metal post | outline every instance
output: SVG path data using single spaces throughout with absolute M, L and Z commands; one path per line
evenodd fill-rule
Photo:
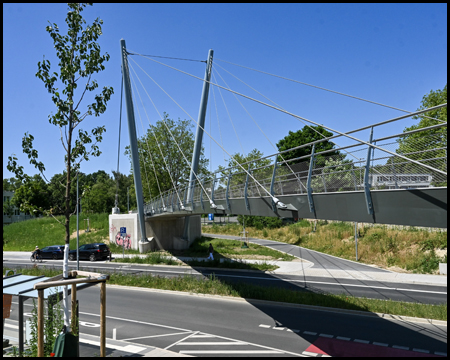
M 216 174 L 215 172 L 214 177 L 212 185 L 211 194 L 211 199 L 213 203 L 214 201 L 214 192 L 215 184 L 217 180 L 216 178 L 217 172 Z
M 356 261 L 358 261 L 358 249 L 357 240 L 358 242 L 357 235 L 357 222 L 354 223 L 355 229 L 355 243 L 356 257 Z
M 277 165 L 277 156 L 275 156 L 275 160 L 274 162 L 272 178 L 270 188 L 270 193 L 273 197 L 274 195 L 274 186 L 276 173 Z M 276 211 L 276 205 L 272 197 L 272 209 L 275 213 Z
M 314 212 L 314 205 L 312 196 L 311 179 L 312 175 L 312 171 L 314 164 L 314 158 L 315 148 L 315 144 L 313 144 L 310 161 L 309 171 L 308 172 L 307 187 L 308 201 L 309 205 L 309 209 L 311 213 Z
M 371 150 L 371 146 L 369 145 L 367 153 L 366 163 L 364 177 L 364 187 L 366 202 L 368 213 L 369 215 L 373 215 L 373 206 L 370 191 L 369 174 L 370 168 Z M 373 128 L 372 126 L 371 130 L 369 142 L 371 144 L 372 142 L 373 132 Z
M 356 192 L 357 190 L 357 186 L 356 179 L 354 171 L 354 165 L 352 161 L 352 173 L 355 189 Z
M 79 270 L 79 188 L 78 175 L 78 171 L 77 174 L 77 241 L 76 245 L 77 251 L 77 270 Z
M 205 80 L 203 86 L 201 101 L 199 110 L 197 131 L 194 146 L 194 150 L 192 160 L 190 176 L 189 185 L 189 191 L 188 198 L 190 202 L 192 194 L 191 188 L 195 179 L 195 174 L 197 174 L 201 150 L 203 133 L 204 126 L 208 99 L 209 89 L 209 83 L 211 76 L 212 65 L 213 55 L 213 50 L 209 49 L 208 58 L 205 73 Z
M 19 356 L 23 356 L 24 346 L 24 334 L 23 323 L 24 319 L 23 312 L 24 297 L 19 295 L 18 297 L 19 307 L 19 312 L 18 316 L 19 324 L 18 322 L 19 332 Z
M 231 173 L 231 169 L 230 169 L 228 177 L 226 192 L 226 197 L 227 209 L 230 210 L 231 210 L 229 199 L 229 188 L 232 175 Z
M 127 105 L 128 131 L 129 129 L 130 144 L 132 159 L 132 163 L 137 204 L 139 222 L 141 233 L 141 238 L 139 242 L 139 249 L 141 253 L 147 251 L 149 243 L 146 236 L 145 224 L 143 208 L 143 200 L 142 183 L 139 165 L 139 155 L 137 145 L 137 140 L 133 105 L 132 101 L 131 86 L 130 82 L 127 58 L 127 54 L 125 40 L 121 38 L 120 42 L 121 46 L 122 72 L 124 83 L 125 97 Z
M 244 189 L 244 195 L 246 207 L 247 210 L 250 210 L 250 208 L 248 200 L 248 192 L 247 194 L 248 189 L 249 175 L 251 171 L 249 165 Z

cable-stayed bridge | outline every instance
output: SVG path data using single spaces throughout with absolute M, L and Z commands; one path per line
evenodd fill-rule
M 230 153 L 205 130 L 205 117 L 210 86 L 214 86 L 272 108 L 300 120 L 307 126 L 319 124 L 271 104 L 257 100 L 211 81 L 213 51 L 209 51 L 204 80 L 167 65 L 171 68 L 202 80 L 204 84 L 198 119 L 191 118 L 195 124 L 197 131 L 193 154 L 184 154 L 177 145 L 185 160 L 190 166 L 190 178 L 177 187 L 174 180 L 171 190 L 161 191 L 144 203 L 137 148 L 130 75 L 129 68 L 137 75 L 129 61 L 129 55 L 140 55 L 127 51 L 125 41 L 121 39 L 122 67 L 133 168 L 142 241 L 146 240 L 144 223 L 155 224 L 162 221 L 170 227 L 168 220 L 209 213 L 254 215 L 293 218 L 303 218 L 447 228 L 447 145 L 446 122 L 435 118 L 430 126 L 401 133 L 395 132 L 393 124 L 406 118 L 419 115 L 425 117 L 439 109 L 447 110 L 445 104 L 411 113 L 400 109 L 405 115 L 361 127 L 345 133 L 320 124 L 334 135 L 305 144 L 298 144 L 293 148 L 263 157 L 270 165 L 255 167 L 253 161 L 217 171 L 207 178 L 198 175 L 198 165 L 204 132 L 231 158 Z M 311 149 L 306 156 L 285 160 L 284 154 L 303 148 Z M 316 151 L 316 147 L 326 141 L 335 144 L 332 150 Z M 190 238 L 189 227 L 196 227 L 185 220 L 183 233 L 176 236 Z M 347 139 L 346 146 L 336 146 L 341 139 Z M 364 134 L 370 129 L 370 138 L 363 139 Z M 166 93 L 179 107 L 177 102 Z M 377 137 L 377 133 L 384 135 Z

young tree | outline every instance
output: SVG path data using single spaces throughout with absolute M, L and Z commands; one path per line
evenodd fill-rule
M 67 35 L 61 35 L 56 23 L 49 23 L 46 29 L 53 41 L 59 63 L 59 72 L 52 72 L 50 62 L 44 58 L 43 62 L 38 62 L 38 71 L 35 75 L 43 81 L 45 87 L 50 94 L 53 103 L 56 109 L 56 114 L 49 114 L 49 122 L 60 129 L 60 139 L 65 151 L 65 193 L 60 195 L 65 199 L 63 211 L 65 216 L 65 248 L 63 268 L 64 278 L 68 277 L 68 260 L 70 233 L 69 224 L 70 218 L 76 211 L 76 205 L 70 202 L 71 185 L 76 178 L 76 173 L 79 169 L 81 160 L 89 160 L 90 156 L 98 157 L 101 153 L 97 144 L 101 141 L 105 126 L 97 126 L 89 132 L 80 127 L 81 123 L 90 115 L 99 116 L 105 112 L 107 103 L 113 93 L 113 87 L 103 87 L 102 92 L 94 96 L 94 102 L 87 105 L 86 111 L 82 113 L 79 107 L 85 95 L 95 90 L 98 86 L 96 80 L 91 79 L 92 75 L 105 69 L 104 63 L 108 61 L 110 57 L 107 53 L 101 56 L 100 47 L 97 40 L 102 33 L 101 25 L 103 21 L 97 18 L 91 25 L 85 26 L 86 22 L 80 14 L 88 4 L 69 3 L 66 21 L 68 28 Z M 22 142 L 23 152 L 27 154 L 31 164 L 37 168 L 46 180 L 44 164 L 38 160 L 38 151 L 32 147 L 34 138 L 30 133 L 25 133 Z M 23 167 L 18 165 L 16 156 L 12 155 L 8 159 L 8 170 L 14 173 L 19 180 L 29 181 L 29 177 L 23 173 Z M 65 300 L 65 324 L 69 327 L 68 304 Z M 75 97 L 75 92 L 80 84 L 80 91 Z M 78 126 L 78 133 L 73 132 Z M 58 87 L 62 87 L 61 93 Z

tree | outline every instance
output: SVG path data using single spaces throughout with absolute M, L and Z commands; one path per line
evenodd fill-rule
M 92 129 L 90 133 L 79 126 L 90 115 L 99 116 L 105 112 L 107 103 L 113 93 L 113 87 L 103 87 L 102 91 L 94 96 L 94 101 L 87 105 L 87 110 L 83 113 L 78 109 L 85 95 L 95 90 L 98 86 L 96 80 L 91 79 L 92 75 L 105 69 L 104 63 L 108 61 L 110 57 L 107 53 L 101 55 L 100 47 L 97 41 L 102 32 L 103 21 L 97 18 L 91 25 L 83 26 L 86 22 L 80 14 L 88 4 L 69 3 L 66 21 L 68 28 L 67 35 L 62 36 L 56 23 L 49 23 L 46 29 L 53 41 L 59 63 L 59 72 L 52 72 L 50 61 L 44 58 L 42 62 L 38 62 L 38 70 L 35 76 L 43 81 L 45 87 L 50 94 L 53 103 L 56 109 L 56 114 L 50 114 L 48 121 L 60 129 L 60 139 L 65 151 L 64 157 L 66 176 L 64 188 L 66 194 L 61 194 L 65 201 L 62 209 L 65 217 L 65 245 L 63 272 L 65 279 L 68 275 L 68 258 L 70 235 L 69 222 L 71 217 L 76 211 L 75 205 L 70 198 L 72 184 L 83 160 L 88 161 L 91 156 L 98 157 L 101 153 L 97 144 L 101 142 L 105 126 L 98 126 Z M 35 166 L 47 181 L 44 174 L 45 168 L 44 164 L 38 160 L 38 151 L 33 148 L 34 137 L 27 132 L 23 138 L 22 143 L 23 152 L 27 154 L 31 165 Z M 27 182 L 31 179 L 23 173 L 23 167 L 18 165 L 16 155 L 11 155 L 8 159 L 8 170 L 14 173 L 18 179 Z M 68 304 L 65 299 L 65 324 L 69 327 Z M 82 81 L 79 97 L 75 98 L 75 92 Z M 74 132 L 78 126 L 78 135 Z M 58 90 L 62 85 L 62 92 Z
M 163 120 L 158 120 L 154 126 L 151 125 L 146 134 L 138 139 L 138 149 L 144 199 L 149 199 L 158 196 L 162 192 L 185 185 L 189 182 L 190 170 L 191 161 L 194 147 L 195 138 L 191 128 L 194 126 L 187 120 L 181 120 L 175 121 L 169 118 L 168 114 L 164 113 Z M 204 149 L 202 146 L 197 177 L 202 178 L 208 174 L 208 161 L 204 156 Z M 130 147 L 127 145 L 125 154 L 129 156 L 131 163 L 131 154 Z M 188 161 L 187 163 L 182 154 L 182 152 Z
M 35 216 L 43 214 L 49 207 L 49 196 L 48 192 L 47 185 L 40 175 L 36 174 L 27 182 L 15 191 L 14 197 L 12 199 L 12 203 L 17 207 L 23 212 L 28 213 Z
M 427 130 L 402 136 L 397 139 L 398 147 L 396 152 L 414 160 L 418 160 L 426 164 L 441 170 L 446 171 L 447 131 L 447 127 L 439 127 L 441 128 Z M 421 120 L 418 123 L 404 129 L 405 132 L 423 128 L 447 122 L 447 108 L 443 107 L 412 118 Z M 394 159 L 390 158 L 388 164 L 395 164 L 396 172 L 419 173 L 430 173 L 433 177 L 433 181 L 435 185 L 446 181 L 446 176 L 421 167 L 420 165 L 409 163 L 402 159 L 394 157 Z M 424 96 L 418 110 L 422 110 L 442 104 L 447 103 L 447 83 L 442 90 L 430 91 L 430 93 Z M 434 118 L 439 120 L 430 119 Z
M 310 143 L 317 140 L 320 140 L 326 137 L 331 137 L 333 134 L 321 126 L 304 126 L 303 128 L 295 132 L 289 131 L 288 135 L 282 139 L 276 144 L 279 151 L 285 151 L 301 145 Z M 312 145 L 311 145 L 281 154 L 285 160 L 293 159 L 311 154 L 312 150 Z M 332 142 L 327 140 L 316 144 L 315 149 L 315 153 L 333 149 L 336 145 Z M 340 152 L 336 150 L 326 154 L 326 156 L 331 156 L 336 155 Z M 301 160 L 296 160 L 288 163 L 291 165 L 305 161 L 305 159 Z M 317 163 L 321 157 L 319 156 L 316 161 Z
M 14 177 L 9 178 L 11 179 L 3 179 L 3 190 L 6 191 L 14 191 L 18 189 L 22 184 L 22 182 Z

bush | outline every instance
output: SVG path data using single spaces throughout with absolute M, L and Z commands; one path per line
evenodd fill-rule
M 242 215 L 238 215 L 238 220 L 239 224 L 243 225 L 244 219 L 245 216 L 245 226 L 252 227 L 254 227 L 259 230 L 266 228 L 270 229 L 279 228 L 283 226 L 283 221 L 279 218 L 274 217 L 270 217 Z

